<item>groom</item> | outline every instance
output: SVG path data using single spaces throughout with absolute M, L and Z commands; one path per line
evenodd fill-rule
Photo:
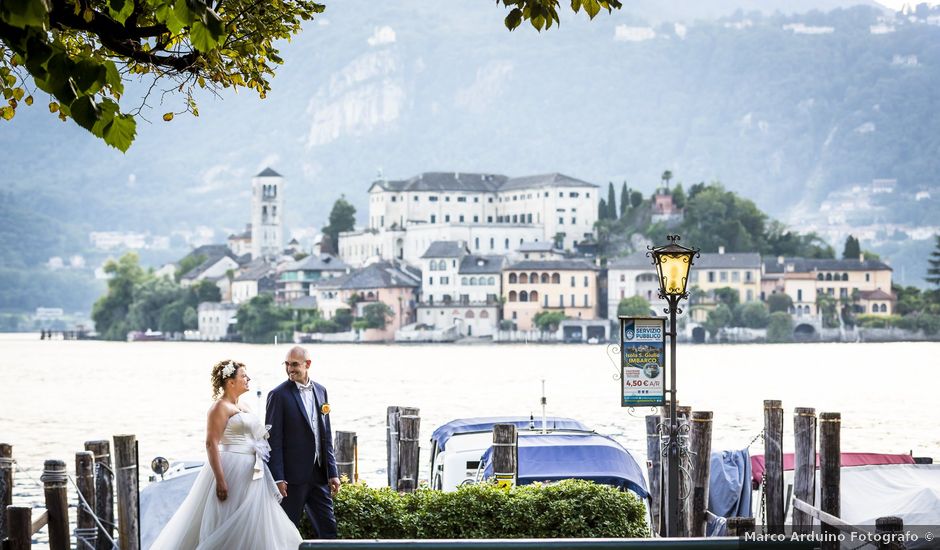
M 289 352 L 284 363 L 289 379 L 268 393 L 265 423 L 271 426 L 269 440 L 271 451 L 268 466 L 283 498 L 281 504 L 290 519 L 298 526 L 304 508 L 319 538 L 329 539 L 336 538 L 337 530 L 333 510 L 332 495 L 339 490 L 340 485 L 334 456 L 327 395 L 326 389 L 309 378 L 311 361 L 306 350 L 296 345 Z

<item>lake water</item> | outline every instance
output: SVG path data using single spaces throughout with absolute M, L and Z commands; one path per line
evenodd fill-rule
M 205 343 L 122 343 L 87 341 L 40 341 L 37 335 L 0 335 L 0 441 L 13 444 L 17 467 L 14 503 L 40 505 L 43 496 L 38 481 L 44 459 L 63 459 L 73 473 L 75 452 L 87 441 L 130 432 L 138 437 L 142 478 L 149 474 L 149 461 L 158 454 L 173 459 L 204 458 L 205 413 L 211 402 L 209 372 L 213 363 L 229 357 L 248 364 L 252 390 L 242 399 L 258 410 L 257 389 L 265 393 L 284 379 L 281 363 L 289 346 Z M 621 408 L 617 372 L 603 345 L 311 345 L 312 377 L 328 388 L 333 430 L 356 431 L 359 443 L 360 476 L 373 485 L 385 485 L 385 413 L 389 404 L 421 408 L 421 477 L 427 477 L 428 442 L 433 428 L 455 417 L 540 414 L 541 379 L 545 380 L 549 415 L 571 416 L 620 441 L 642 463 L 646 456 L 644 409 L 633 411 Z M 793 407 L 815 407 L 817 411 L 842 412 L 842 451 L 903 453 L 940 458 L 940 430 L 937 426 L 940 380 L 940 343 L 883 343 L 704 346 L 680 344 L 678 352 L 678 391 L 679 403 L 714 412 L 713 450 L 746 448 L 763 428 L 763 399 L 781 399 L 785 410 L 785 450 L 793 450 L 792 417 Z M 764 452 L 759 441 L 751 449 L 754 454 Z

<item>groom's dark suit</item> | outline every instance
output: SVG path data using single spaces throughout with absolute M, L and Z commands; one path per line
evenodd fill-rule
M 311 381 L 313 388 L 313 414 L 308 416 L 301 393 L 294 381 L 287 380 L 268 394 L 265 424 L 271 425 L 269 441 L 271 451 L 268 466 L 275 481 L 287 481 L 287 495 L 280 504 L 294 524 L 299 524 L 302 511 L 306 505 L 308 517 L 320 538 L 336 538 L 336 524 L 328 479 L 338 477 L 333 448 L 329 414 L 323 414 L 321 408 L 328 403 L 327 392 L 323 386 Z M 318 430 L 319 448 L 318 453 L 313 429 Z

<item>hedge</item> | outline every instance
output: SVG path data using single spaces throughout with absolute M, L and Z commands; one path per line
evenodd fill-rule
M 462 486 L 453 493 L 421 488 L 413 493 L 399 493 L 387 488 L 371 488 L 362 483 L 344 485 L 334 499 L 334 509 L 338 525 L 338 534 L 340 539 L 459 539 L 482 538 L 589 538 L 594 537 L 637 538 L 650 536 L 647 524 L 645 507 L 638 497 L 630 492 L 581 480 L 565 480 L 554 484 L 534 484 L 507 489 L 488 483 Z

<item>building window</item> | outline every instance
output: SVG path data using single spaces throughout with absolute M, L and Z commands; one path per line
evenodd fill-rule
M 510 273 L 508 279 L 509 284 L 515 284 L 518 282 L 517 275 L 514 273 Z
M 715 272 L 713 271 L 709 271 L 708 274 L 708 282 L 713 283 L 715 282 Z
M 571 307 L 576 307 L 575 296 L 576 295 L 572 294 L 570 296 L 570 301 Z
M 491 276 L 489 278 L 488 276 L 487 283 L 489 285 L 494 285 L 495 283 L 495 277 Z
M 474 243 L 475 241 L 475 249 L 478 250 L 480 249 L 479 237 L 476 237 Z
M 746 301 L 749 302 L 753 301 L 753 290 L 749 289 L 746 292 Z
M 589 301 L 588 294 L 584 294 L 583 299 L 584 297 L 584 307 L 589 307 Z
M 449 284 L 449 277 L 443 276 L 441 277 L 440 278 L 440 284 L 445 285 Z
M 559 217 L 558 219 L 558 223 L 559 225 L 563 225 L 564 223 L 564 219 L 563 217 Z
M 457 202 L 466 202 L 466 197 L 458 197 L 457 200 Z
M 445 196 L 445 202 L 450 202 L 450 198 L 449 196 Z
M 436 202 L 438 201 L 438 197 L 436 196 L 429 196 L 429 198 L 428 198 L 430 202 Z
M 517 295 L 516 291 L 510 291 L 509 294 L 509 302 L 516 302 L 517 300 Z
M 579 193 L 577 192 L 570 192 L 569 195 L 569 197 L 573 198 L 577 198 L 579 195 Z
M 551 279 L 552 284 L 560 284 L 560 274 L 558 273 L 553 273 Z
M 466 277 L 462 277 L 461 280 L 461 284 L 464 285 L 468 285 L 468 278 Z
M 474 201 L 474 203 L 478 203 L 479 201 L 479 197 L 474 197 L 473 203 Z
M 732 271 L 731 274 L 731 278 L 732 282 L 739 282 L 740 280 L 740 272 L 738 271 Z
M 527 291 L 521 291 L 519 294 L 519 301 L 522 302 L 527 302 L 528 300 L 528 295 Z
M 576 223 L 576 218 L 572 217 L 571 219 L 571 223 L 572 225 L 576 225 L 577 221 Z
M 509 250 L 509 240 L 507 237 L 504 242 L 504 248 L 505 250 Z
M 803 289 L 797 289 L 797 300 L 798 302 L 802 302 L 803 301 L 802 290 Z M 748 291 L 749 293 L 751 292 L 749 291 Z
M 563 295 L 560 294 L 559 297 L 559 307 L 564 307 L 564 299 Z
M 842 281 L 848 281 L 849 279 L 848 273 L 843 273 L 842 276 Z
M 414 202 L 418 202 L 419 200 L 419 198 L 416 194 L 413 198 Z
M 866 273 L 865 276 L 865 278 L 866 282 L 870 282 L 870 273 Z
M 436 223 L 436 215 L 432 214 L 430 217 L 430 223 Z
M 464 215 L 460 215 L 459 218 L 459 222 L 462 223 L 464 222 Z
M 589 285 L 589 276 L 585 276 L 584 279 L 584 287 L 588 287 Z
M 576 286 L 576 280 L 575 276 L 571 276 L 571 281 L 570 285 L 572 288 Z
M 527 223 L 531 224 L 532 222 L 532 214 L 530 213 L 526 215 L 527 219 Z
M 745 281 L 749 283 L 753 281 L 752 271 L 745 271 Z
M 450 215 L 448 214 L 449 215 L 445 215 L 445 222 L 450 222 Z
M 396 202 L 396 196 L 391 196 L 391 202 Z
M 476 215 L 473 216 L 473 221 L 474 223 L 478 223 L 479 219 L 480 218 Z
M 529 279 L 528 274 L 524 273 L 521 273 L 518 280 L 520 285 L 521 284 L 527 284 L 529 283 Z
M 722 282 L 727 282 L 728 278 L 728 272 L 726 271 L 720 271 L 719 274 L 719 280 Z
M 493 217 L 491 216 L 487 216 L 487 223 L 493 223 Z
M 544 307 L 548 307 L 549 303 L 549 298 L 547 294 L 543 296 L 543 305 Z
M 488 198 L 488 203 L 493 203 L 493 198 L 491 197 Z
M 489 241 L 489 246 L 490 250 L 493 250 L 494 248 L 494 238 L 491 237 Z
M 429 277 L 429 286 L 434 284 L 434 280 L 433 276 L 431 277 Z M 433 266 L 433 261 L 432 264 Z
M 543 284 L 548 284 L 550 280 L 549 275 L 546 273 L 542 273 L 540 279 L 540 283 Z
M 512 313 L 512 319 L 515 320 L 517 319 L 517 313 L 518 312 L 514 311 Z

